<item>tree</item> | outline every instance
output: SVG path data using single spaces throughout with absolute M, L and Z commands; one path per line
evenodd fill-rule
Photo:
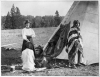
M 41 22 L 41 27 L 44 27 L 45 25 L 45 19 L 46 18 L 42 17 L 41 21 L 40 24 Z
M 11 10 L 11 15 L 12 17 L 16 15 L 16 10 L 14 5 L 13 3 Z
M 36 24 L 35 23 L 35 19 L 32 19 L 32 28 L 35 28 Z
M 16 15 L 19 16 L 21 15 L 20 11 L 18 7 L 16 7 Z
M 1 22 L 2 26 L 1 24 L 2 28 L 11 29 L 17 29 L 25 27 L 26 26 L 22 23 L 27 19 L 30 20 L 32 27 L 31 25 L 32 28 L 41 27 L 54 27 L 59 25 L 61 20 L 64 18 L 60 16 L 59 17 L 59 12 L 57 11 L 55 12 L 55 16 L 45 16 L 47 15 L 43 16 L 39 16 L 33 17 L 35 16 L 27 15 L 28 16 L 21 15 L 20 10 L 19 8 L 14 6 L 14 4 L 13 4 L 11 9 L 10 12 L 7 13 L 7 16 L 5 16 L 5 21 L 3 17 Z
M 57 10 L 55 13 L 55 19 L 54 17 L 55 21 L 55 26 L 58 26 L 60 23 L 60 19 L 59 12 Z
M 15 13 L 13 17 L 15 21 L 13 22 L 15 22 L 14 25 L 15 23 L 14 28 L 20 28 L 21 21 L 20 23 L 21 19 L 20 17 L 21 17 L 20 11 L 18 7 L 15 8 Z
M 58 10 L 56 10 L 55 15 L 57 17 L 59 17 L 59 13 Z
M 12 25 L 11 29 L 15 29 L 16 27 L 15 21 L 16 11 L 14 4 L 13 5 L 11 9 L 11 19 Z
M 40 16 L 36 16 L 35 19 L 35 27 L 41 27 L 41 23 L 42 17 Z
M 5 27 L 4 23 L 5 25 L 6 16 L 1 16 L 1 28 L 2 30 L 5 29 L 4 25 Z
M 6 18 L 4 26 L 5 29 L 8 29 L 12 27 L 11 18 L 10 13 L 8 11 Z

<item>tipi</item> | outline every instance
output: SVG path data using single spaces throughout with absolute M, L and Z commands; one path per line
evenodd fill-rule
M 66 36 L 70 28 L 70 25 L 71 27 L 74 20 L 79 20 L 80 22 L 81 30 L 81 34 L 83 38 L 83 43 L 84 47 L 83 50 L 85 59 L 87 64 L 90 64 L 99 62 L 99 51 L 98 47 L 99 49 L 98 45 L 100 44 L 98 44 L 99 40 L 98 42 L 99 28 L 98 30 L 99 26 L 99 10 L 98 1 L 74 1 L 74 2 L 69 10 L 67 14 L 57 28 L 51 37 L 48 41 L 43 50 L 44 50 L 45 54 L 53 55 L 51 54 L 55 55 L 53 56 L 61 59 L 67 59 L 67 54 L 65 50 L 65 42 L 64 44 L 66 37 Z M 62 34 L 65 33 L 66 30 L 66 34 Z M 54 52 L 55 54 L 52 53 Z M 70 22 L 71 20 L 71 24 Z M 53 42 L 53 46 L 52 44 Z

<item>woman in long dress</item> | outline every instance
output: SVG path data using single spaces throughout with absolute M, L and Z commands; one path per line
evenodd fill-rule
M 27 21 L 26 19 L 25 24 L 26 27 L 22 29 L 23 45 L 22 43 L 22 57 L 23 65 L 22 69 L 26 71 L 31 71 L 35 70 L 35 63 L 34 62 L 35 58 L 34 54 L 35 52 L 33 40 L 33 37 L 35 37 L 35 33 L 33 29 L 31 28 L 30 27 L 30 23 L 28 19 Z

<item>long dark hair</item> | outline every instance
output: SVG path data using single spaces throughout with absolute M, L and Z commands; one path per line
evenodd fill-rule
M 74 20 L 73 23 L 72 29 L 74 27 L 75 27 L 80 30 L 79 26 L 80 28 L 80 22 L 78 20 Z

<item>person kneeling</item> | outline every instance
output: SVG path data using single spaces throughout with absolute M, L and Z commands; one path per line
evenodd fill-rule
M 26 44 L 26 49 L 22 51 L 22 59 L 23 65 L 22 69 L 25 71 L 30 72 L 31 71 L 35 71 L 36 70 L 35 67 L 35 61 L 34 63 L 35 58 L 32 44 L 31 42 L 26 42 L 25 46 Z

